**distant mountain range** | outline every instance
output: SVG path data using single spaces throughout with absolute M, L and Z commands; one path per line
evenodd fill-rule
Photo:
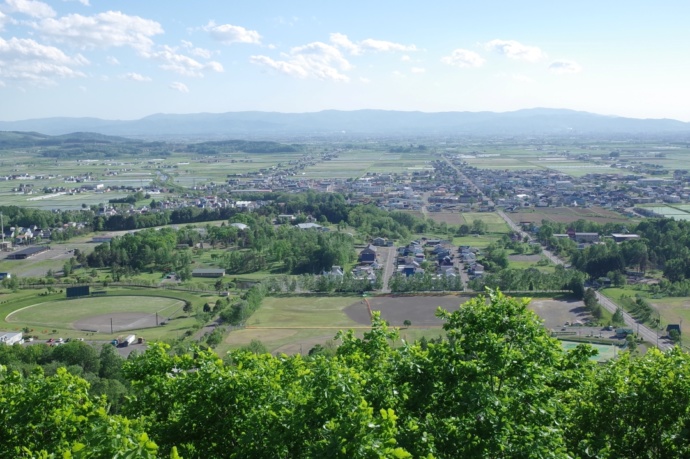
M 690 123 L 669 119 L 639 119 L 600 115 L 572 110 L 536 108 L 501 113 L 489 112 L 441 112 L 435 113 L 371 110 L 341 111 L 331 110 L 308 113 L 284 113 L 251 111 L 243 112 L 184 114 L 156 114 L 137 120 L 106 120 L 95 118 L 50 118 L 0 122 L 0 131 L 30 131 L 51 135 L 62 135 L 77 132 L 90 132 L 108 135 L 154 139 L 174 138 L 183 139 L 258 138 L 275 139 L 320 137 L 324 138 L 398 136 L 468 135 L 473 136 L 614 135 L 690 135 Z

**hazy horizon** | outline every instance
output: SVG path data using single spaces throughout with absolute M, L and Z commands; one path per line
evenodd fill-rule
M 90 117 L 108 120 L 135 120 L 155 114 L 221 113 L 251 111 L 290 113 L 311 113 L 326 110 L 376 110 L 438 112 L 507 112 L 538 107 L 559 108 L 620 117 L 690 121 L 690 87 L 690 66 L 678 52 L 690 38 L 685 22 L 690 4 L 674 0 L 659 7 L 639 0 L 622 4 L 586 0 L 575 5 L 541 1 L 479 3 L 441 2 L 408 5 L 387 1 L 371 3 L 358 0 L 344 4 L 264 1 L 236 4 L 205 1 L 172 3 L 139 2 L 113 5 L 103 0 L 0 0 L 0 121 L 14 121 L 53 117 Z

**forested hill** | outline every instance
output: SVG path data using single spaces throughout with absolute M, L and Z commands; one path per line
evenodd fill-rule
M 259 154 L 262 153 L 289 153 L 301 151 L 301 146 L 292 144 L 292 145 L 268 141 L 225 140 L 227 141 L 212 141 L 190 144 L 186 147 L 188 151 L 200 154 L 216 154 L 222 152 L 239 152 Z
M 68 134 L 52 136 L 34 132 L 6 131 L 0 131 L 0 160 L 3 150 L 25 149 L 30 152 L 34 151 L 44 157 L 61 158 L 81 158 L 85 159 L 114 158 L 125 156 L 139 156 L 143 155 L 153 157 L 168 156 L 173 148 L 178 151 L 187 151 L 191 153 L 205 155 L 213 155 L 223 153 L 248 153 L 252 154 L 269 153 L 289 153 L 301 151 L 302 146 L 293 144 L 287 144 L 269 141 L 231 140 L 215 141 L 196 143 L 181 143 L 173 144 L 157 141 L 145 141 L 90 132 L 77 132 Z
M 110 136 L 97 133 L 85 132 L 77 132 L 68 134 L 53 136 L 43 134 L 36 132 L 6 131 L 0 131 L 0 149 L 28 148 L 35 147 L 67 146 L 77 144 L 88 144 L 93 145 L 104 144 L 108 145 L 117 144 L 127 144 L 136 143 L 133 140 L 121 137 Z

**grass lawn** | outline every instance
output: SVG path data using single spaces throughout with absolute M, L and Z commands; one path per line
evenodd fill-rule
M 253 340 L 260 340 L 271 353 L 305 354 L 318 343 L 322 345 L 332 340 L 340 330 L 354 329 L 357 336 L 361 337 L 369 328 L 350 319 L 343 311 L 347 306 L 362 301 L 360 296 L 308 297 L 295 296 L 291 297 L 267 297 L 261 307 L 247 322 L 247 328 L 231 331 L 216 349 L 220 356 L 229 350 L 248 345 Z M 396 346 L 402 345 L 402 341 L 413 342 L 424 337 L 431 339 L 446 335 L 440 327 L 413 327 L 400 329 L 399 339 L 391 345 Z
M 492 234 L 486 234 L 482 235 L 472 235 L 460 237 L 454 237 L 452 240 L 452 244 L 456 246 L 468 246 L 476 248 L 486 248 L 490 244 L 500 239 L 501 236 Z
M 170 316 L 181 310 L 184 305 L 184 301 L 171 298 L 157 297 L 125 296 L 104 296 L 100 297 L 90 297 L 75 299 L 66 299 L 54 300 L 23 307 L 7 315 L 5 321 L 12 324 L 19 323 L 33 326 L 70 329 L 73 322 L 89 317 L 113 313 L 134 312 L 152 314 L 157 312 L 162 316 Z
M 333 338 L 339 330 L 355 328 L 369 329 L 349 318 L 343 311 L 347 306 L 362 301 L 360 296 L 313 297 L 309 296 L 266 297 L 260 308 L 247 322 L 247 328 L 230 332 L 216 350 L 222 355 L 227 350 L 247 345 L 254 339 L 260 340 L 270 352 L 284 352 L 289 353 L 300 352 L 300 345 L 304 353 L 317 344 L 323 344 Z
M 176 338 L 196 324 L 196 319 L 185 315 L 182 311 L 183 300 L 190 301 L 194 307 L 201 307 L 205 302 L 216 298 L 202 298 L 186 292 L 171 291 L 154 289 L 108 289 L 108 296 L 66 300 L 64 292 L 41 296 L 42 290 L 23 290 L 3 295 L 0 305 L 0 328 L 8 330 L 20 330 L 27 326 L 34 331 L 30 333 L 43 338 L 53 335 L 52 330 L 64 337 L 85 337 L 91 335 L 90 339 L 109 340 L 122 333 L 100 333 L 92 334 L 72 328 L 72 322 L 85 318 L 106 314 L 110 312 L 154 314 L 158 312 L 166 316 L 174 314 L 174 318 L 164 326 L 145 329 L 142 333 L 147 340 L 164 340 Z
M 522 270 L 531 268 L 535 268 L 542 272 L 547 273 L 552 273 L 556 270 L 554 265 L 538 266 L 537 262 L 529 261 L 517 261 L 509 260 L 509 269 L 520 269 Z
M 510 233 L 510 229 L 507 224 L 498 214 L 491 212 L 466 212 L 468 213 L 461 213 L 468 225 L 471 225 L 474 220 L 479 220 L 487 224 L 489 234 L 490 233 L 506 234 Z

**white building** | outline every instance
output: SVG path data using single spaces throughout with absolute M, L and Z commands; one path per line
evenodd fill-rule
M 23 336 L 22 332 L 9 332 L 0 334 L 0 344 L 12 345 L 17 343 L 21 343 Z

